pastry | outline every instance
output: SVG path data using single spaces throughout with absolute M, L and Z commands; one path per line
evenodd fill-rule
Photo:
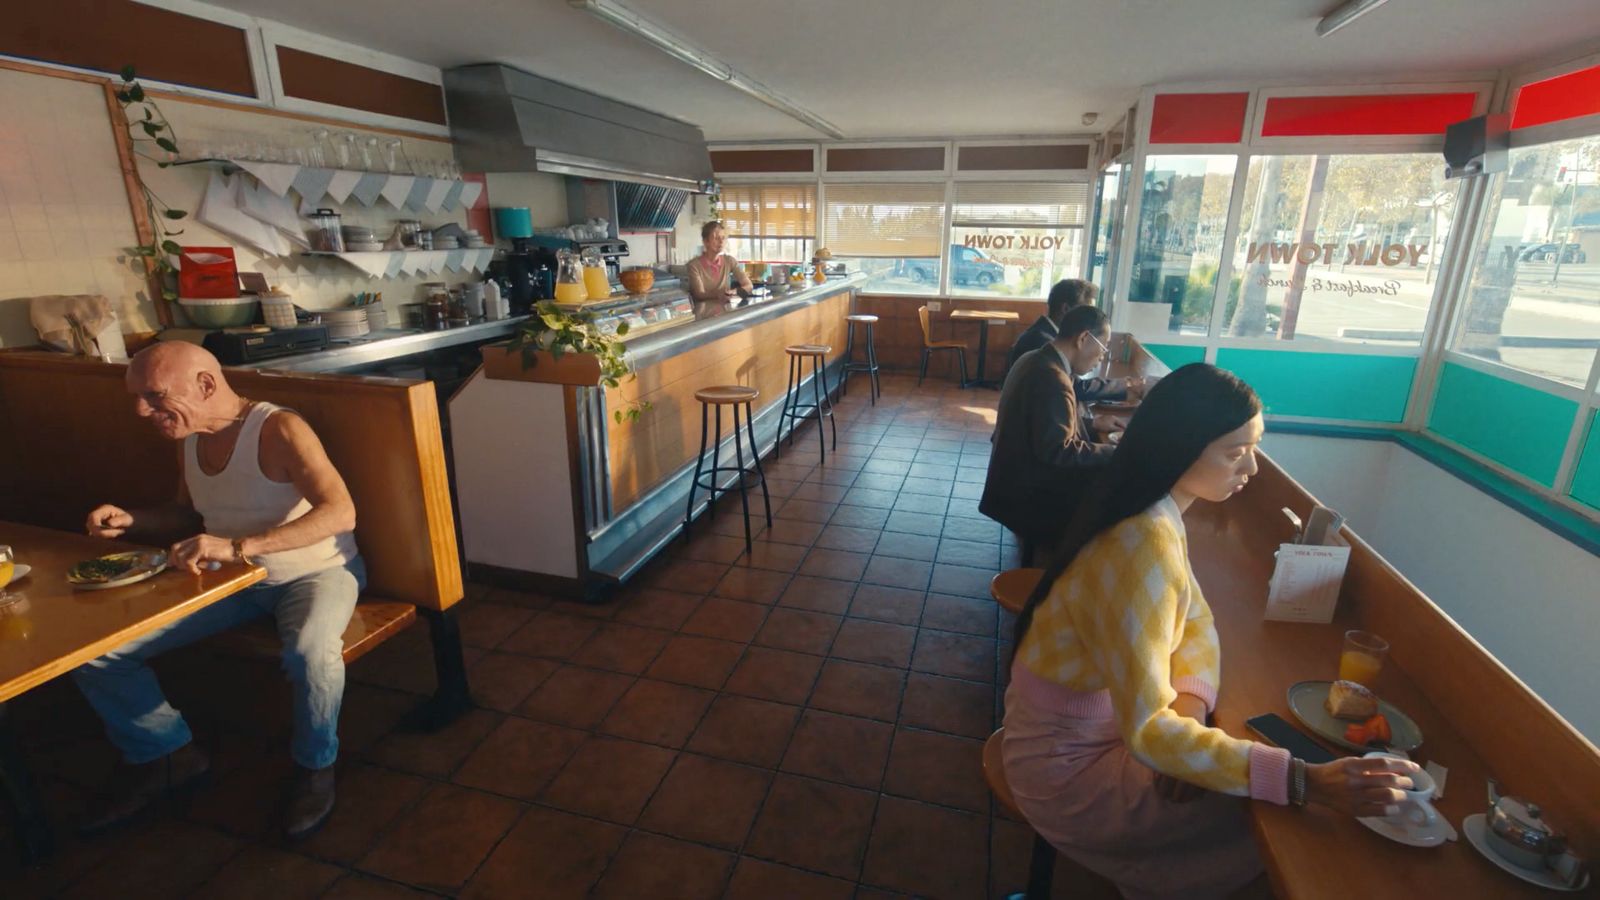
M 1336 718 L 1355 720 L 1366 720 L 1377 713 L 1377 699 L 1369 689 L 1355 682 L 1341 680 L 1331 683 L 1325 709 Z

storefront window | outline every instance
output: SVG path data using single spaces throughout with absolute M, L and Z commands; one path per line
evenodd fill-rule
M 1098 181 L 1094 227 L 1095 232 L 1088 280 L 1098 285 L 1102 299 L 1110 297 L 1115 275 L 1114 255 L 1119 242 L 1121 221 L 1125 206 L 1121 188 L 1128 167 L 1124 164 L 1116 164 L 1106 170 Z
M 1489 200 L 1481 242 L 1477 248 L 1470 291 L 1454 345 L 1455 350 L 1575 386 L 1585 386 L 1600 345 L 1600 135 L 1511 150 L 1507 174 L 1497 178 Z
M 1233 155 L 1148 156 L 1143 177 L 1139 225 L 1131 267 L 1129 323 L 1135 332 L 1170 331 L 1204 336 L 1208 331 L 1236 161 Z
M 812 184 L 737 184 L 723 186 L 720 199 L 723 221 L 728 233 L 728 251 L 744 262 L 803 263 L 810 261 L 815 244 L 816 224 L 816 187 Z
M 1420 345 L 1454 209 L 1456 185 L 1444 182 L 1444 165 L 1436 153 L 1417 154 L 1270 156 L 1251 159 L 1233 257 L 1222 335 L 1289 340 L 1319 340 L 1413 346 Z
M 870 276 L 862 291 L 936 296 L 940 289 L 939 245 L 945 230 L 944 185 L 927 183 L 825 184 L 825 241 L 836 263 L 844 263 L 847 272 L 863 272 Z
M 1088 184 L 1081 182 L 1034 183 L 959 182 L 955 186 L 949 265 L 949 290 L 952 295 L 1033 298 L 1044 298 L 1055 281 L 1081 273 L 1083 236 L 1088 209 Z

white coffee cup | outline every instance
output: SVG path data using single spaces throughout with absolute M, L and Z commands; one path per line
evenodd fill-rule
M 1397 805 L 1397 811 L 1392 815 L 1386 817 L 1398 825 L 1427 826 L 1435 824 L 1438 820 L 1438 815 L 1431 802 L 1436 790 L 1435 782 L 1425 770 L 1419 770 L 1408 775 L 1413 783 L 1411 789 L 1402 789 L 1405 799 Z M 1378 751 L 1365 754 L 1364 758 L 1378 758 L 1407 759 L 1407 757 L 1392 753 Z

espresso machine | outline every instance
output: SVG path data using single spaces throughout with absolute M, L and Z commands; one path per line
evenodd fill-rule
M 555 251 L 533 245 L 528 238 L 512 238 L 512 248 L 490 263 L 488 276 L 498 282 L 508 301 L 510 315 L 524 315 L 529 313 L 536 302 L 552 299 L 554 295 L 554 275 L 557 263 Z

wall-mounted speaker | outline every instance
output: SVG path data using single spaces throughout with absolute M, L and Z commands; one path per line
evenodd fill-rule
M 1447 127 L 1443 152 L 1447 178 L 1458 178 L 1498 173 L 1506 170 L 1509 144 L 1509 116 L 1502 114 L 1489 114 L 1458 122 Z

